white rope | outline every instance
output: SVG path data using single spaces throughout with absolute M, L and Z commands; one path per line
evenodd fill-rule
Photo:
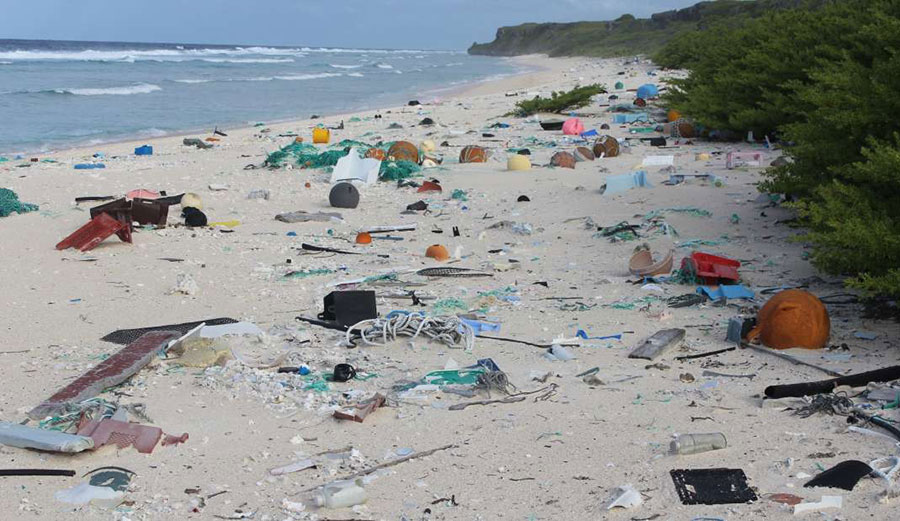
M 385 345 L 401 336 L 416 338 L 422 335 L 445 344 L 452 348 L 464 348 L 468 350 L 474 348 L 475 334 L 473 327 L 454 316 L 430 316 L 420 313 L 398 313 L 385 318 L 379 318 L 361 321 L 348 329 L 345 337 L 349 344 L 352 340 L 352 331 L 359 330 L 362 342 L 367 345 L 380 346 Z

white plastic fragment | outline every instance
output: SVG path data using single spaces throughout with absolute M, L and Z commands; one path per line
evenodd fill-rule
M 823 496 L 820 502 L 816 502 L 800 503 L 794 506 L 794 514 L 798 515 L 810 512 L 815 512 L 832 508 L 842 509 L 842 496 Z
M 53 452 L 76 453 L 95 447 L 92 438 L 55 431 L 45 430 L 7 422 L 0 422 L 0 444 L 13 447 L 34 449 Z
M 621 486 L 616 489 L 615 497 L 612 500 L 607 507 L 607 510 L 611 510 L 615 508 L 632 508 L 641 505 L 643 501 L 640 493 L 629 483 Z

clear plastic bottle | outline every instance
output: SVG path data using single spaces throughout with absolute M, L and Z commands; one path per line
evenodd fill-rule
M 367 501 L 367 494 L 363 486 L 362 478 L 357 480 L 337 481 L 327 484 L 315 490 L 303 497 L 302 503 L 310 510 L 316 510 L 324 508 L 331 509 L 345 508 L 364 503 Z
M 727 441 L 723 433 L 702 433 L 700 434 L 679 434 L 670 444 L 670 454 L 687 455 L 722 449 L 727 448 Z

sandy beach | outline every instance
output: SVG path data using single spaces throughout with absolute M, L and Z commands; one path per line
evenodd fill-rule
M 156 447 L 151 455 L 113 446 L 69 456 L 0 446 L 0 468 L 74 468 L 77 477 L 6 477 L 0 510 L 25 519 L 148 519 L 587 520 L 794 519 L 791 507 L 765 499 L 768 494 L 791 493 L 813 503 L 825 495 L 843 495 L 843 507 L 807 519 L 891 519 L 896 505 L 878 503 L 879 482 L 866 478 L 852 491 L 802 487 L 808 478 L 848 458 L 868 462 L 894 452 L 891 440 L 849 432 L 844 417 L 817 414 L 805 419 L 789 411 L 799 400 L 762 401 L 765 386 L 828 378 L 821 372 L 745 348 L 681 362 L 674 358 L 726 348 L 727 320 L 770 298 L 764 289 L 802 285 L 819 297 L 846 292 L 839 279 L 818 274 L 805 258 L 805 244 L 792 241 L 791 211 L 759 197 L 760 171 L 780 154 L 760 145 L 669 138 L 667 148 L 652 147 L 629 125 L 615 124 L 607 107 L 594 104 L 576 112 L 586 128 L 624 140 L 620 156 L 577 163 L 574 169 L 547 167 L 553 153 L 581 144 L 557 131 L 542 131 L 536 119 L 504 116 L 525 96 L 600 82 L 629 104 L 642 83 L 666 83 L 650 63 L 624 64 L 624 59 L 554 59 L 532 56 L 515 58 L 538 71 L 443 94 L 418 96 L 422 104 L 230 130 L 208 151 L 182 145 L 183 135 L 54 152 L 37 156 L 50 162 L 0 162 L 0 184 L 41 210 L 0 219 L 3 301 L 0 334 L 0 420 L 20 424 L 33 407 L 122 347 L 100 338 L 116 330 L 228 317 L 255 323 L 266 335 L 222 338 L 221 345 L 246 357 L 210 367 L 189 367 L 176 358 L 156 360 L 126 383 L 100 396 L 121 405 L 143 404 L 146 417 L 129 419 L 190 437 L 182 444 Z M 344 346 L 344 334 L 294 320 L 297 315 L 315 316 L 337 283 L 399 272 L 391 285 L 372 281 L 354 289 L 375 289 L 380 315 L 399 309 L 446 315 L 476 310 L 502 325 L 496 335 L 545 345 L 583 330 L 589 337 L 568 348 L 575 359 L 549 361 L 543 348 L 479 338 L 470 351 L 419 338 L 398 340 L 385 346 Z M 434 142 L 443 163 L 416 180 L 439 179 L 443 193 L 424 193 L 386 181 L 362 188 L 357 209 L 330 208 L 330 173 L 320 170 L 263 168 L 265 157 L 301 136 L 309 143 L 314 125 L 338 126 L 330 140 Z M 135 228 L 132 245 L 112 237 L 87 253 L 53 247 L 89 220 L 90 203 L 75 204 L 75 197 L 122 195 L 138 188 L 200 195 L 208 220 L 229 225 L 184 228 L 179 206 L 170 207 L 167 228 Z M 755 299 L 669 308 L 666 298 L 694 292 L 696 285 L 644 284 L 627 271 L 632 251 L 644 242 L 659 256 L 673 248 L 676 268 L 695 249 L 739 260 L 742 283 L 756 293 Z M 788 353 L 842 374 L 896 365 L 900 324 L 863 319 L 859 304 L 829 304 L 832 349 Z M 469 396 L 431 390 L 403 391 L 402 386 L 433 371 L 471 365 L 492 358 L 519 392 L 542 390 L 521 400 L 451 409 L 455 403 L 503 398 L 497 391 Z M 675 491 L 670 470 L 717 467 L 743 470 L 760 500 L 749 504 L 683 505 Z M 369 501 L 352 509 L 299 511 L 301 492 L 398 458 L 451 445 L 443 450 L 368 474 L 364 485 Z M 63 504 L 54 495 L 83 481 L 82 474 L 108 465 L 135 472 L 121 505 L 113 509 Z M 685 328 L 685 343 L 652 362 L 626 357 L 642 340 L 665 328 Z M 724 432 L 728 448 L 689 456 L 666 454 L 674 434 Z M 361 423 L 332 419 L 333 412 L 379 392 L 388 400 Z M 646 223 L 651 215 L 661 215 L 668 227 L 642 228 L 639 240 L 610 241 L 597 227 Z M 611 194 L 599 193 L 609 176 L 645 170 L 652 186 Z M 354 244 L 357 232 L 373 226 L 417 224 L 416 230 L 365 245 Z M 408 271 L 442 265 L 487 271 L 491 277 L 422 277 Z M 274 220 L 276 213 L 340 211 L 342 220 L 288 224 Z M 629 509 L 606 509 L 617 488 L 627 483 L 642 493 L 643 504 Z M 312 377 L 253 368 L 252 357 L 279 361 L 274 367 L 309 365 Z M 492 153 L 486 164 L 458 164 L 459 151 L 465 145 L 482 145 Z M 761 152 L 762 166 L 726 169 L 725 153 Z M 531 171 L 506 171 L 510 148 L 530 148 Z M 321 381 L 339 363 L 351 363 L 363 377 L 344 383 Z M 672 173 L 717 175 L 721 183 L 662 184 Z M 269 470 L 310 457 L 317 467 L 274 477 Z M 423 256 L 431 244 L 444 244 L 454 259 L 446 265 Z M 103 170 L 74 170 L 98 152 L 105 154 Z M 355 255 L 303 252 L 303 243 L 359 253 Z M 172 291 L 185 274 L 197 283 L 192 295 Z M 673 166 L 641 166 L 650 156 L 673 156 Z M 401 214 L 419 199 L 429 203 L 429 213 Z M 410 289 L 423 298 L 424 308 L 397 294 Z M 134 147 L 152 144 L 153 156 L 135 157 Z M 530 234 L 518 234 L 502 221 L 526 224 Z M 591 384 L 576 375 L 598 367 Z M 268 190 L 269 199 L 247 197 L 254 190 Z M 428 116 L 436 126 L 417 125 Z

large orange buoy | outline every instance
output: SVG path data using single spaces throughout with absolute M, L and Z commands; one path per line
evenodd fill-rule
M 356 237 L 355 243 L 360 244 L 372 244 L 372 239 L 370 232 L 359 232 Z
M 670 109 L 667 114 L 668 123 L 669 122 L 674 122 L 681 118 L 681 114 L 677 111 L 673 109 Z
M 617 139 L 609 135 L 605 135 L 596 140 L 593 147 L 593 152 L 596 158 L 605 157 L 615 157 L 619 155 L 620 148 Z
M 442 245 L 436 244 L 428 247 L 425 253 L 426 257 L 434 259 L 438 261 L 443 261 L 448 260 L 450 256 L 447 248 Z
M 830 335 L 830 321 L 826 308 L 817 297 L 806 291 L 793 289 L 777 292 L 760 310 L 757 317 L 757 326 L 748 333 L 748 339 L 752 340 L 758 337 L 764 345 L 777 349 L 786 349 L 796 347 L 811 349 L 820 349 L 825 347 Z
M 487 161 L 487 151 L 482 147 L 474 145 L 470 145 L 463 148 L 460 153 L 459 160 L 460 163 L 483 163 Z
M 398 161 L 410 161 L 418 164 L 419 160 L 419 149 L 413 144 L 406 141 L 396 141 L 389 149 L 387 153 L 388 158 Z

